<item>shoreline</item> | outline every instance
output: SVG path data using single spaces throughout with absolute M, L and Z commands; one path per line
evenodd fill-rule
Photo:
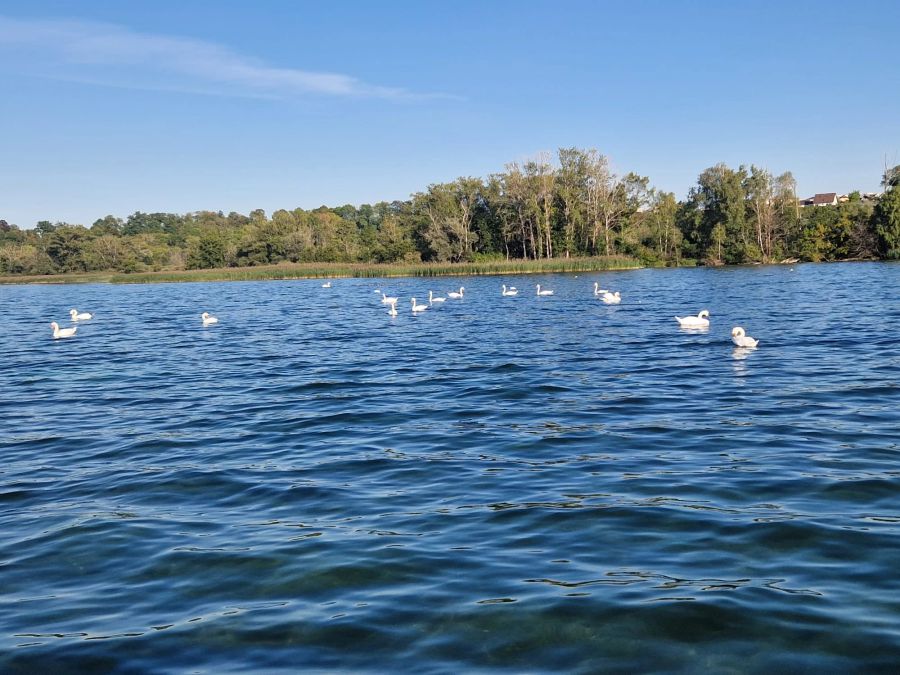
M 263 281 L 315 279 L 424 277 L 485 276 L 511 274 L 526 274 L 619 271 L 646 268 L 638 260 L 620 256 L 588 258 L 564 258 L 543 260 L 492 261 L 464 263 L 426 263 L 405 265 L 353 263 L 300 263 L 263 266 L 125 273 L 115 272 L 91 272 L 44 275 L 0 276 L 0 285 L 54 285 L 95 283 L 132 284 L 202 282 L 223 281 Z

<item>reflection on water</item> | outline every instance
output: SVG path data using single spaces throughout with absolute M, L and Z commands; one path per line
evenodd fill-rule
M 1 326 L 0 409 L 0 672 L 116 671 L 296 672 L 297 668 L 349 671 L 688 671 L 734 671 L 894 671 L 900 646 L 895 566 L 900 556 L 900 478 L 896 412 L 900 405 L 900 356 L 883 328 L 900 320 L 900 266 L 880 264 L 666 270 L 514 278 L 335 280 L 330 290 L 315 281 L 180 285 L 0 287 Z M 50 340 L 47 323 L 74 307 L 96 313 L 70 341 Z M 688 296 L 713 312 L 709 329 L 681 330 L 672 318 Z M 461 287 L 466 293 L 413 317 L 408 300 Z M 555 296 L 500 298 L 500 284 L 553 288 Z M 734 324 L 766 342 L 758 349 L 734 348 L 729 335 Z M 594 283 L 622 291 L 621 305 L 604 305 L 593 297 Z M 375 288 L 401 297 L 393 319 Z M 198 314 L 207 309 L 220 324 L 203 330 Z M 859 316 L 852 327 L 834 317 Z

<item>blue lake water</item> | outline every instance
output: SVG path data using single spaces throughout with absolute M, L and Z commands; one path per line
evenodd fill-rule
M 0 286 L 0 672 L 293 672 L 300 669 L 387 672 L 528 671 L 897 672 L 900 661 L 900 264 L 849 264 L 632 271 L 599 274 L 420 279 L 310 281 L 152 285 Z M 408 299 L 462 286 L 466 296 L 413 317 Z M 71 307 L 96 314 L 72 339 L 51 340 L 50 320 L 67 327 Z M 711 310 L 708 332 L 683 332 L 672 317 Z M 756 351 L 733 348 L 729 331 L 738 324 L 761 341 Z M 608 307 L 593 297 L 593 283 L 622 292 L 622 304 Z M 401 297 L 396 318 L 389 317 L 376 288 Z M 203 329 L 199 315 L 208 309 L 221 324 Z M 520 288 L 518 298 L 500 298 L 502 283 Z M 556 291 L 551 298 L 534 297 L 537 282 Z

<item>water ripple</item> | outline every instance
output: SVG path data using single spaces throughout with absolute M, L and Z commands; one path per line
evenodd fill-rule
M 900 596 L 894 568 L 900 556 L 900 360 L 889 325 L 900 316 L 900 267 L 888 262 L 813 266 L 661 270 L 523 279 L 337 280 L 327 294 L 313 281 L 142 286 L 1 286 L 0 399 L 0 671 L 220 672 L 326 670 L 373 672 L 545 671 L 894 672 L 900 663 Z M 371 289 L 418 297 L 462 283 L 467 294 L 418 316 L 389 317 Z M 74 305 L 97 313 L 72 340 L 50 341 L 47 325 Z M 554 298 L 499 299 L 499 286 L 539 282 L 557 290 Z M 712 309 L 708 331 L 680 331 L 672 315 Z M 757 350 L 735 349 L 728 334 L 739 323 L 762 340 Z M 622 291 L 623 304 L 610 308 L 592 298 L 593 281 Z M 206 330 L 198 324 L 203 309 L 214 311 L 222 323 Z M 839 318 L 852 311 L 860 319 L 850 326 Z

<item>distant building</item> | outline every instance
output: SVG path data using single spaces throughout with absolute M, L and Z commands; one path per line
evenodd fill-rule
M 798 199 L 798 204 L 801 208 L 809 206 L 835 206 L 841 203 L 846 203 L 850 201 L 850 194 L 824 193 L 819 193 L 811 197 L 803 199 Z M 876 203 L 880 197 L 880 193 L 872 192 L 859 193 L 859 201 L 866 203 Z
M 834 206 L 838 204 L 837 193 L 818 193 L 812 199 L 812 205 L 817 206 Z

